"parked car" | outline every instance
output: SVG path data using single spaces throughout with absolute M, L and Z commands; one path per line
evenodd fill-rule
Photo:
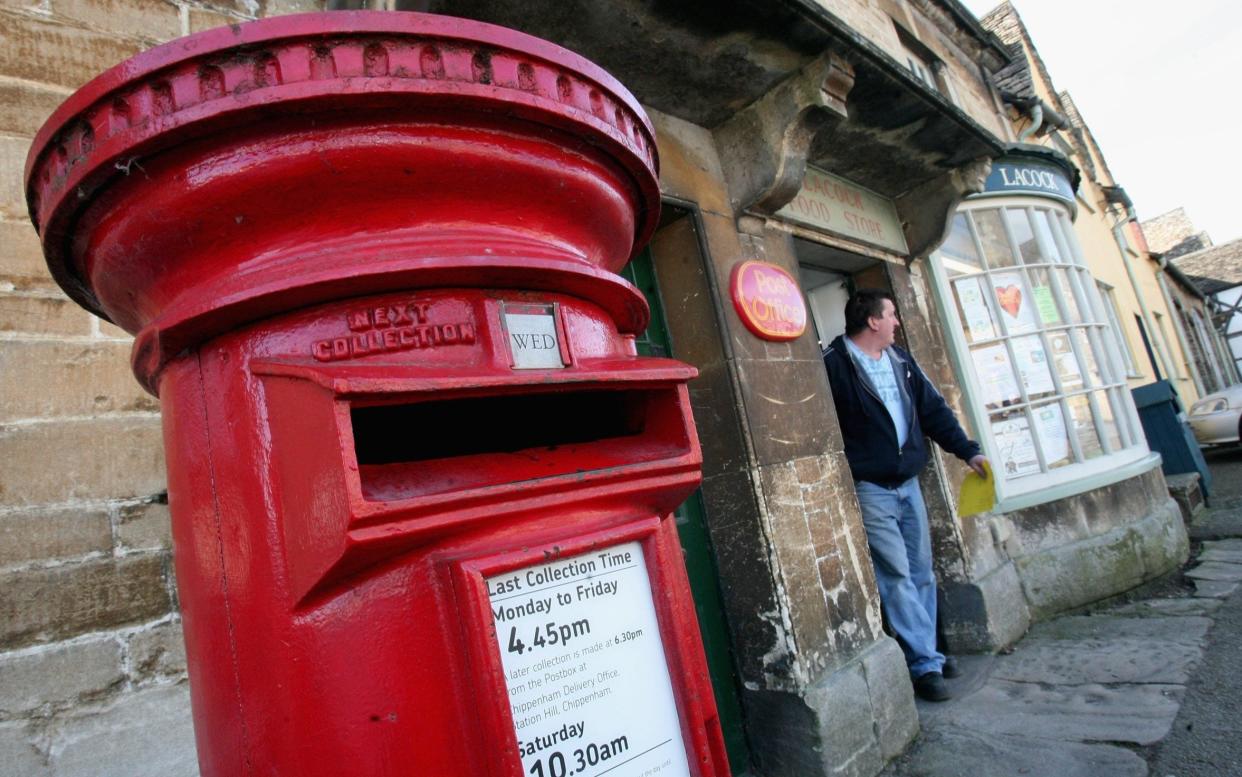
M 1192 406 L 1189 415 L 1189 421 L 1196 440 L 1203 446 L 1233 444 L 1239 443 L 1242 432 L 1242 384 L 1237 384 L 1221 391 L 1206 395 Z

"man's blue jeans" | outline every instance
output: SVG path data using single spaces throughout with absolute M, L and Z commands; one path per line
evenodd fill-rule
M 903 650 L 912 678 L 942 670 L 944 657 L 936 648 L 937 588 L 932 566 L 928 518 L 917 478 L 913 478 L 895 488 L 889 488 L 865 481 L 857 481 L 855 485 L 869 544 L 882 606 L 890 626 Z

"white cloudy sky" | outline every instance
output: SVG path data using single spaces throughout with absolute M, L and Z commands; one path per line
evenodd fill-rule
M 1069 91 L 1102 148 L 1114 177 L 1131 197 L 1142 220 L 1181 206 L 1217 245 L 1242 236 L 1242 53 L 1242 4 L 1234 0 L 1013 0 L 1048 68 L 1057 90 Z M 998 5 L 1000 0 L 962 0 L 979 17 Z

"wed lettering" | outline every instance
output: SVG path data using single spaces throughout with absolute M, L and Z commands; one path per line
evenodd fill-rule
M 544 333 L 520 333 L 514 332 L 509 334 L 513 340 L 515 348 L 519 350 L 557 350 L 557 343 L 556 339 L 553 335 Z

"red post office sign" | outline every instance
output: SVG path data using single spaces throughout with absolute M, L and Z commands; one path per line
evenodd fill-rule
M 807 309 L 798 283 L 788 272 L 776 265 L 757 261 L 745 261 L 735 266 L 731 276 L 730 292 L 737 313 L 746 326 L 758 337 L 774 341 L 787 341 L 795 339 L 804 333 L 807 323 Z

